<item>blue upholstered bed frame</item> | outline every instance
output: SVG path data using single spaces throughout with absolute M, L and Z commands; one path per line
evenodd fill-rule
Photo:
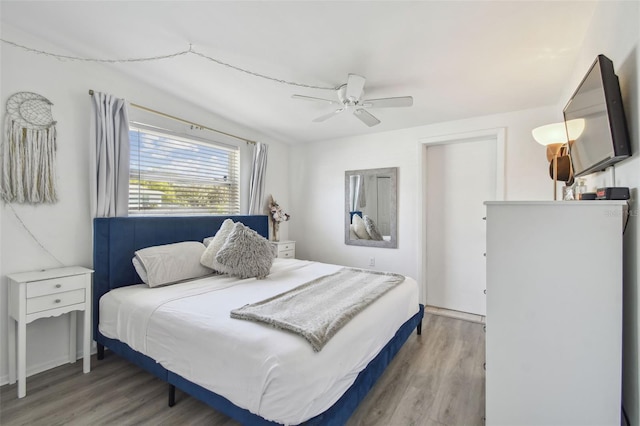
M 234 405 L 226 399 L 166 369 L 152 359 L 132 349 L 124 343 L 104 336 L 98 331 L 99 317 L 99 299 L 111 289 L 141 283 L 131 261 L 135 251 L 146 247 L 183 241 L 200 241 L 215 234 L 224 220 L 228 218 L 241 222 L 268 238 L 268 217 L 261 215 L 231 216 L 146 217 L 114 218 L 94 218 L 93 330 L 94 338 L 98 345 L 98 359 L 103 357 L 105 347 L 167 382 L 170 386 L 169 405 L 173 405 L 175 387 L 206 403 L 215 409 L 226 414 L 245 425 L 271 425 L 276 424 Z M 402 326 L 383 349 L 358 376 L 355 382 L 335 404 L 323 413 L 307 421 L 304 425 L 344 425 L 353 413 L 415 328 L 419 332 L 425 308 L 421 305 L 419 312 Z

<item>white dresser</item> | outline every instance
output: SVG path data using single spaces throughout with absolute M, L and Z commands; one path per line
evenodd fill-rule
M 595 201 L 560 202 L 487 202 L 487 272 L 486 359 L 486 425 L 619 425 L 621 401 L 622 290 L 622 239 L 626 208 L 625 202 Z
M 72 363 L 76 361 L 76 311 L 84 311 L 83 334 L 83 372 L 87 374 L 90 370 L 91 328 L 91 301 L 92 270 L 81 267 L 66 267 L 60 268 L 12 274 L 8 275 L 9 295 L 8 309 L 9 313 L 9 383 L 16 383 L 16 355 L 17 364 L 18 398 L 26 396 L 26 325 L 37 319 L 57 316 L 69 313 L 70 321 L 69 360 Z
M 277 258 L 295 258 L 295 241 L 276 241 L 271 243 L 273 243 L 277 250 Z

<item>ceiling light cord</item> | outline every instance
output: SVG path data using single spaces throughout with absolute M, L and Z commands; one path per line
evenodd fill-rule
M 62 61 L 66 60 L 75 61 L 109 63 L 117 63 L 140 62 L 152 61 L 172 58 L 188 54 L 192 51 L 190 46 L 189 50 L 179 52 L 171 54 L 148 57 L 135 58 L 115 59 L 88 58 L 64 55 L 56 54 L 32 48 L 10 41 L 4 39 L 0 39 L 4 43 L 17 47 L 29 52 L 52 57 Z
M 24 50 L 29 52 L 51 57 L 61 60 L 106 63 L 125 63 L 146 62 L 173 58 L 190 54 L 195 55 L 215 63 L 249 75 L 282 84 L 305 88 L 324 90 L 337 90 L 339 87 L 326 87 L 294 82 L 276 78 L 245 69 L 222 61 L 199 52 L 195 51 L 190 43 L 189 48 L 190 49 L 170 54 L 147 57 L 116 59 L 112 59 L 90 58 L 56 54 L 32 48 L 4 39 L 0 39 L 2 42 Z
M 208 60 L 229 68 L 257 77 L 273 81 L 282 84 L 290 85 L 299 87 L 316 89 L 325 90 L 337 90 L 337 87 L 325 87 L 294 82 L 289 81 L 268 76 L 261 74 L 248 70 L 226 63 L 214 58 L 208 56 L 199 52 L 190 49 L 190 53 L 194 54 Z

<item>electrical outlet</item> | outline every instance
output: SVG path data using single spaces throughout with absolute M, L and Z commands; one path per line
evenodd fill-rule
M 369 260 L 369 266 L 375 266 L 375 259 L 374 257 L 370 257 Z

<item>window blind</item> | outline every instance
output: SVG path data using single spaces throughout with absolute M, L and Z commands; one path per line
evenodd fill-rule
M 136 126 L 130 126 L 130 147 L 129 214 L 238 214 L 240 210 L 239 183 L 239 148 L 172 134 Z

